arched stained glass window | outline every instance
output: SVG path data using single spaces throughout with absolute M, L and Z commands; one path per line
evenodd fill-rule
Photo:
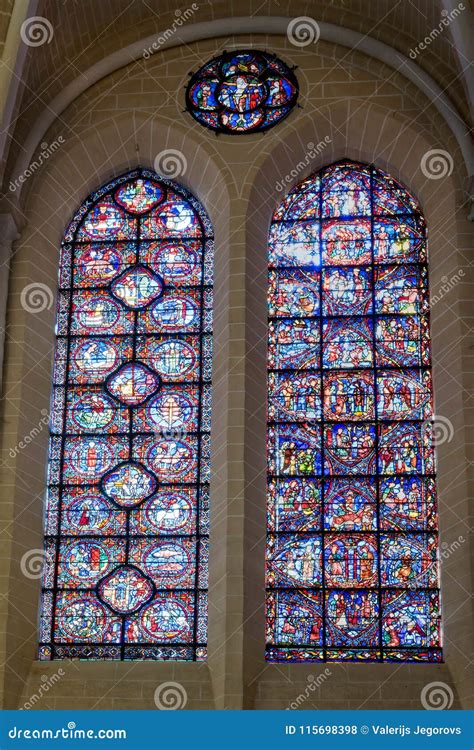
M 273 216 L 269 246 L 269 338 L 267 604 L 267 660 L 281 662 L 322 661 L 441 661 L 434 451 L 431 430 L 432 407 L 425 224 L 417 203 L 400 184 L 375 167 L 340 161 L 306 180 L 288 195 Z
M 187 190 L 146 170 L 136 170 L 118 178 L 93 194 L 79 209 L 66 232 L 61 256 L 46 518 L 45 563 L 40 631 L 40 659 L 204 659 L 206 655 L 208 510 L 212 297 L 212 226 L 202 207 Z

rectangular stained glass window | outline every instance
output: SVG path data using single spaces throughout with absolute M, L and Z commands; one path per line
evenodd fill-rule
M 39 658 L 44 660 L 68 658 L 125 660 L 148 659 L 202 660 L 206 658 L 209 507 L 209 442 L 211 411 L 212 303 L 212 227 L 204 210 L 187 190 L 146 170 L 136 170 L 99 189 L 79 209 L 66 232 L 61 252 L 45 535 L 45 561 L 40 628 Z
M 407 661 L 434 662 L 442 660 L 437 555 L 438 547 L 426 253 L 426 229 L 418 204 L 400 184 L 375 167 L 340 161 L 304 181 L 287 196 L 273 216 L 269 243 L 268 434 L 267 634 L 266 659 L 278 662 L 333 661 Z

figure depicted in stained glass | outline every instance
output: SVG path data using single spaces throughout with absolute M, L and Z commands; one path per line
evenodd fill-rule
M 123 565 L 117 569 L 107 577 L 102 579 L 97 589 L 98 596 L 111 608 L 120 613 L 130 613 L 139 609 L 144 603 L 152 598 L 154 591 L 153 583 L 143 575 L 140 570 L 130 566 Z
M 268 606 L 268 639 L 271 644 L 307 644 L 313 647 L 322 645 L 322 620 L 321 593 L 277 590 L 269 595 Z
M 290 479 L 274 479 L 269 482 L 269 525 L 274 531 L 313 530 L 319 530 L 321 526 L 321 488 L 320 481 L 297 478 Z
M 389 370 L 378 372 L 377 377 L 378 405 L 378 414 L 380 419 L 391 419 L 395 420 L 412 419 L 423 419 L 432 413 L 431 402 L 431 384 L 430 373 L 425 370 L 412 370 L 404 371 Z
M 409 476 L 411 477 L 390 477 L 383 480 L 380 485 L 381 519 L 382 528 L 390 530 L 415 530 L 436 529 L 436 490 L 433 478 L 425 477 Z
M 359 591 L 351 592 L 336 589 L 328 592 L 326 599 L 327 645 L 334 647 L 365 647 L 377 645 L 378 640 L 378 617 L 379 613 L 377 593 L 373 591 Z
M 329 420 L 345 418 L 353 420 L 370 419 L 374 417 L 374 393 L 373 376 L 370 371 L 352 372 L 336 372 L 324 375 L 324 410 L 325 418 Z
M 269 234 L 268 438 L 267 660 L 281 662 L 330 661 L 440 661 L 436 497 L 431 417 L 433 412 L 429 339 L 425 225 L 417 203 L 401 185 L 375 167 L 341 161 L 308 178 L 287 195 L 275 212 Z M 308 557 L 314 567 L 303 566 Z
M 103 285 L 107 283 L 119 273 L 124 263 L 127 264 L 133 262 L 134 256 L 132 247 L 128 248 L 127 245 L 116 244 L 112 245 L 95 243 L 90 245 L 83 245 L 78 247 L 76 252 L 75 275 L 74 282 L 77 287 L 88 286 Z
M 239 50 L 216 57 L 193 74 L 187 88 L 186 97 L 187 108 L 198 122 L 215 131 L 234 134 L 267 130 L 286 117 L 295 105 L 298 97 L 298 85 L 295 75 L 289 67 L 274 55 L 254 50 Z
M 113 294 L 128 308 L 137 309 L 144 307 L 161 295 L 163 288 L 163 284 L 161 279 L 144 266 L 138 265 L 127 270 L 118 278 L 112 282 L 111 289 Z
M 107 608 L 101 604 L 95 595 L 82 594 L 75 594 L 71 591 L 59 593 L 56 603 L 56 626 L 54 634 L 55 640 L 61 643 L 96 643 L 101 642 L 120 643 L 120 619 L 108 617 Z
M 361 536 L 344 534 L 340 536 L 329 534 L 325 537 L 326 545 L 324 555 L 325 574 L 326 585 L 330 587 L 359 588 L 372 587 L 376 585 L 378 576 L 377 564 L 378 560 L 377 543 L 376 537 L 371 535 Z
M 161 340 L 157 338 L 154 342 L 147 340 L 144 344 L 143 358 L 149 358 L 155 369 L 164 380 L 192 380 L 195 368 L 198 362 L 198 355 L 195 342 L 175 339 L 167 339 Z M 145 349 L 145 346 L 149 350 L 149 354 Z
M 328 266 L 341 266 L 369 264 L 371 260 L 371 225 L 369 220 L 360 219 L 349 222 L 344 222 L 340 220 L 329 220 L 322 223 L 321 228 L 321 234 L 323 254 L 323 263 Z M 306 232 L 310 233 L 311 227 L 305 227 Z
M 118 359 L 118 353 L 114 344 L 104 340 L 93 340 L 78 344 L 79 345 L 74 353 L 74 360 L 78 369 L 87 376 L 100 378 L 105 374 L 111 371 Z
M 419 591 L 385 592 L 383 596 L 383 610 L 382 629 L 384 645 L 392 649 L 423 648 L 430 646 L 435 647 L 440 645 L 439 606 L 439 597 L 437 591 L 430 592 L 425 590 Z
M 335 318 L 324 322 L 323 331 L 323 367 L 332 368 L 370 367 L 373 363 L 373 340 L 372 325 L 370 319 L 345 318 Z
M 211 387 L 212 233 L 208 216 L 189 192 L 149 171 L 135 170 L 100 189 L 80 208 L 66 231 L 61 264 L 46 518 L 45 563 L 39 651 L 40 659 L 167 659 L 202 660 L 206 658 L 209 489 L 209 444 Z
M 377 313 L 386 314 L 396 313 L 401 314 L 414 314 L 427 311 L 426 274 L 422 267 L 410 265 L 400 265 L 398 266 L 380 266 L 375 273 L 375 301 Z
M 372 309 L 371 281 L 369 272 L 363 268 L 356 267 L 352 268 L 327 268 L 323 273 L 324 308 L 323 315 L 340 315 L 344 313 L 349 315 L 369 313 Z
M 282 319 L 270 324 L 270 357 L 276 368 L 285 369 L 317 367 L 319 363 L 319 331 L 307 320 L 297 320 L 295 325 L 292 320 Z
M 382 583 L 387 587 L 417 588 L 435 586 L 437 581 L 436 558 L 437 551 L 436 546 L 436 537 L 432 536 L 415 534 L 406 534 L 402 535 L 382 535 L 380 542 L 381 554 L 381 575 Z
M 325 428 L 324 434 L 325 456 L 325 474 L 372 474 L 375 470 L 375 425 L 354 423 L 344 424 L 336 423 Z
M 319 313 L 319 296 L 318 291 L 319 277 L 315 272 L 305 271 L 289 270 L 286 274 L 271 272 L 270 277 L 270 312 L 272 316 L 279 317 L 291 316 L 296 317 L 314 316 Z
M 336 531 L 370 531 L 376 529 L 377 514 L 376 501 L 376 487 L 374 478 L 358 478 L 356 479 L 335 479 L 325 482 L 324 488 L 325 504 L 325 529 Z
M 295 539 L 287 536 L 280 536 L 275 539 L 269 536 L 267 576 L 269 585 L 292 587 L 304 587 L 320 585 L 322 579 L 321 560 L 321 538 L 317 536 L 299 536 Z
M 320 473 L 321 469 L 320 434 L 318 429 L 309 428 L 305 425 L 300 426 L 283 424 L 275 426 L 269 433 L 270 465 L 275 474 L 284 476 L 307 475 L 316 475 Z
M 274 419 L 292 419 L 296 421 L 312 419 L 320 416 L 320 381 L 319 376 L 306 373 L 296 376 L 288 376 L 280 374 L 276 376 L 271 373 L 269 379 L 269 416 Z
M 140 613 L 139 623 L 132 621 L 127 628 L 127 641 L 132 642 L 152 641 L 163 642 L 188 642 L 191 637 L 191 625 L 192 601 L 189 596 L 182 599 L 160 596 Z
M 195 513 L 193 506 L 195 497 L 188 489 L 183 488 L 173 491 L 166 491 L 162 490 L 154 494 L 153 498 L 141 507 L 139 520 L 131 518 L 133 528 L 137 523 L 137 533 L 144 533 L 150 526 L 163 534 L 185 533 L 194 529 L 193 524 Z

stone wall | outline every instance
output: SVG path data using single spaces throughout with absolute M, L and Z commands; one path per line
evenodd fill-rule
M 405 183 L 421 200 L 430 232 L 430 270 L 432 295 L 461 268 L 466 273 L 432 309 L 436 411 L 450 419 L 454 427 L 453 440 L 438 447 L 442 545 L 468 535 L 467 496 L 472 467 L 472 433 L 468 431 L 472 370 L 472 283 L 463 163 L 453 135 L 435 109 L 401 74 L 355 51 L 324 42 L 299 49 L 282 37 L 250 36 L 211 40 L 170 49 L 122 68 L 87 90 L 65 111 L 47 134 L 48 144 L 63 135 L 64 143 L 24 187 L 23 198 L 24 230 L 14 249 L 7 318 L 8 332 L 4 376 L 0 581 L 2 683 L 5 708 L 24 706 L 62 667 L 65 673 L 34 701 L 34 708 L 154 708 L 154 690 L 165 682 L 178 682 L 187 693 L 186 708 L 285 708 L 306 692 L 301 708 L 419 708 L 421 688 L 429 682 L 442 680 L 452 688 L 456 707 L 469 702 L 469 629 L 472 616 L 470 546 L 467 540 L 442 565 L 446 663 L 442 665 L 266 665 L 264 661 L 264 624 L 266 269 L 266 235 L 273 211 L 284 194 L 277 186 L 299 162 L 304 164 L 287 188 L 325 164 L 342 157 L 371 161 Z M 54 336 L 53 331 L 59 243 L 70 216 L 88 194 L 113 176 L 137 165 L 153 167 L 157 155 L 170 148 L 182 152 L 185 166 L 178 178 L 202 201 L 213 222 L 216 238 L 215 332 L 209 640 L 210 654 L 208 664 L 35 662 L 39 580 L 23 576 L 20 560 L 27 551 L 41 548 L 47 436 L 45 429 L 33 441 L 11 458 L 11 449 L 41 421 L 42 410 L 49 407 Z M 302 107 L 269 133 L 236 138 L 216 135 L 198 125 L 183 109 L 183 91 L 189 72 L 225 48 L 251 46 L 271 50 L 298 67 Z M 432 148 L 446 149 L 453 159 L 453 173 L 442 180 L 426 179 L 420 168 L 421 157 Z M 44 284 L 52 293 L 51 304 L 37 314 L 23 310 L 20 299 L 24 286 L 32 282 Z M 310 144 L 325 144 L 309 159 Z M 317 679 L 328 669 L 331 675 Z

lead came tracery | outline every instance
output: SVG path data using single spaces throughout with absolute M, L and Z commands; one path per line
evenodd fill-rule
M 269 246 L 269 336 L 267 602 L 267 659 L 271 661 L 440 661 L 441 655 L 437 552 L 437 522 L 434 456 L 431 429 L 432 407 L 425 224 L 417 203 L 400 184 L 375 167 L 340 161 L 304 181 L 287 196 L 272 218 Z
M 54 383 L 51 414 L 51 432 L 45 538 L 46 557 L 40 630 L 40 659 L 206 659 L 209 452 L 212 340 L 212 226 L 203 209 L 187 190 L 146 170 L 135 170 L 100 189 L 81 206 L 66 232 L 61 253 Z

